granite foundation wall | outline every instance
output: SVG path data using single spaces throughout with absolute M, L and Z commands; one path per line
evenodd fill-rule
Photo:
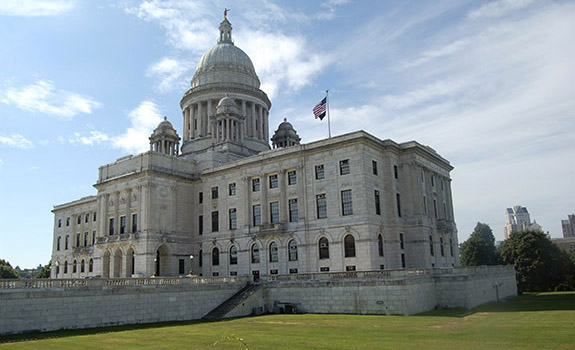
M 0 281 L 0 335 L 33 331 L 99 327 L 104 326 L 199 319 L 236 293 L 249 281 L 249 277 L 193 278 L 182 278 L 63 280 L 24 280 Z M 295 304 L 298 312 L 313 313 L 372 314 L 389 315 L 410 315 L 438 308 L 456 307 L 471 308 L 484 303 L 517 295 L 514 269 L 508 265 L 471 268 L 453 268 L 421 270 L 388 270 L 382 271 L 276 275 L 263 277 L 261 288 L 227 313 L 226 317 L 248 316 L 255 310 L 273 312 L 278 310 L 278 304 Z
M 8 334 L 35 331 L 47 331 L 63 329 L 76 329 L 128 324 L 136 324 L 156 322 L 193 320 L 199 319 L 235 293 L 248 282 L 245 278 L 157 278 L 153 279 L 80 280 L 10 281 L 0 281 L 0 334 Z

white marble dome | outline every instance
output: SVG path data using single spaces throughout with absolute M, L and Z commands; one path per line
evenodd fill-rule
M 197 66 L 196 71 L 191 81 L 191 87 L 194 88 L 201 85 L 222 83 L 225 84 L 234 83 L 243 85 L 247 85 L 254 88 L 259 88 L 260 82 L 250 58 L 244 51 L 234 45 L 231 36 L 231 23 L 225 19 L 220 23 L 220 38 L 217 44 L 205 53 L 201 58 Z

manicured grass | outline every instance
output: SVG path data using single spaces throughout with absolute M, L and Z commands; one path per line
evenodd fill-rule
M 67 331 L 0 337 L 0 349 L 232 349 L 245 349 L 240 342 L 232 337 L 242 338 L 250 350 L 265 349 L 280 350 L 321 349 L 500 349 L 575 349 L 575 293 L 545 293 L 525 295 L 504 302 L 487 304 L 472 310 L 439 310 L 411 317 L 395 316 L 323 315 L 273 315 L 245 318 L 216 322 L 192 322 L 104 328 L 74 331 Z

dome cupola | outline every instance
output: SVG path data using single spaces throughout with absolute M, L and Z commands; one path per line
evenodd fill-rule
M 149 138 L 150 142 L 150 151 L 155 152 L 161 153 L 174 156 L 178 154 L 179 144 L 180 138 L 173 126 L 167 119 L 165 116 L 164 119 L 153 132 Z
M 272 138 L 271 139 L 273 148 L 279 148 L 288 147 L 300 144 L 301 138 L 297 134 L 296 130 L 293 127 L 291 123 L 287 122 L 287 118 L 284 118 L 283 122 L 279 125 Z

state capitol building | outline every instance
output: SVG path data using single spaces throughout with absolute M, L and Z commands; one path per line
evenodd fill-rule
M 260 82 L 250 58 L 233 43 L 231 23 L 225 18 L 219 25 L 219 41 L 200 59 L 189 89 L 181 99 L 183 135 L 179 135 L 168 120 L 162 121 L 150 137 L 150 151 L 140 154 L 127 156 L 99 168 L 97 194 L 53 207 L 55 217 L 52 256 L 52 278 L 181 276 L 190 274 L 206 276 L 267 275 L 459 266 L 457 231 L 454 221 L 450 173 L 452 166 L 431 148 L 415 142 L 397 143 L 389 139 L 383 140 L 361 131 L 303 144 L 293 126 L 284 119 L 270 138 L 268 121 L 271 102 L 260 88 Z

